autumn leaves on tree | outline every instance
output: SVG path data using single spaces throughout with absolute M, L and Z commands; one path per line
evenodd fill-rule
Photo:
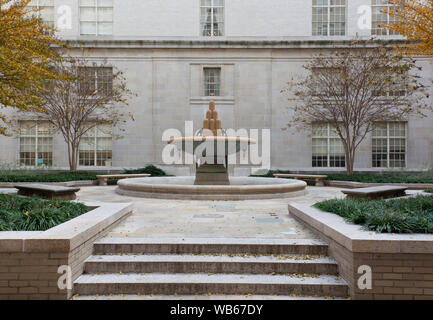
M 396 18 L 396 22 L 383 27 L 393 30 L 407 38 L 411 42 L 407 45 L 402 47 L 404 53 L 412 55 L 433 55 L 433 0 L 389 0 L 392 5 L 388 11 L 390 16 Z
M 53 29 L 43 24 L 36 11 L 27 7 L 31 0 L 0 0 L 0 105 L 16 108 L 24 111 L 40 109 L 43 105 L 39 93 L 43 88 L 44 82 L 48 79 L 54 79 L 58 77 L 49 67 L 52 62 L 60 59 L 59 55 L 52 47 L 63 47 L 61 42 L 56 39 Z M 5 117 L 0 114 L 0 134 L 6 134 Z

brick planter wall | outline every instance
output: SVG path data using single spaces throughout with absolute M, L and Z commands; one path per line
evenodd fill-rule
M 71 270 L 72 282 L 82 274 L 84 262 L 92 253 L 94 242 L 103 236 L 113 227 L 131 213 L 131 204 L 115 204 L 103 205 L 83 215 L 44 232 L 0 232 L 0 300 L 37 299 L 70 299 L 73 290 L 61 290 L 58 286 L 58 281 L 61 276 L 58 272 L 58 268 L 63 265 L 70 266 Z M 86 203 L 87 206 L 95 207 L 93 205 Z
M 354 299 L 387 300 L 433 300 L 433 235 L 424 234 L 420 235 L 382 234 L 361 230 L 360 226 L 347 224 L 344 219 L 334 214 L 324 212 L 308 206 L 295 204 L 289 206 L 289 212 L 292 216 L 315 232 L 320 237 L 329 244 L 329 255 L 339 263 L 339 274 L 348 282 L 350 296 Z M 372 289 L 361 290 L 358 286 L 358 280 L 362 274 L 358 274 L 358 268 L 364 265 L 371 267 L 372 273 Z

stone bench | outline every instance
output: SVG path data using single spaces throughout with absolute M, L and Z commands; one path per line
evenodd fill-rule
M 354 189 L 346 190 L 342 190 L 343 193 L 347 195 L 347 199 L 366 199 L 371 200 L 392 198 L 405 196 L 406 194 L 407 187 L 395 186 L 379 186 L 377 187 L 371 187 Z
M 18 190 L 18 195 L 29 196 L 38 196 L 38 197 L 51 200 L 51 199 L 68 200 L 76 200 L 76 193 L 81 189 L 76 187 L 67 187 L 51 185 L 37 184 L 24 184 L 22 185 L 17 185 L 13 186 Z
M 111 175 L 98 175 L 96 176 L 99 182 L 99 185 L 102 186 L 106 186 L 107 184 L 108 179 L 113 178 L 121 179 L 128 178 L 150 177 L 152 175 L 148 174 L 113 174 Z
M 324 186 L 324 181 L 327 177 L 327 175 L 315 175 L 295 174 L 275 174 L 273 175 L 277 178 L 290 178 L 304 180 L 314 180 L 315 182 L 315 186 Z

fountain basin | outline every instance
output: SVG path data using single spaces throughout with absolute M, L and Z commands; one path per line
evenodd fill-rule
M 224 149 L 222 155 L 230 155 L 234 153 L 238 153 L 243 145 L 249 146 L 251 144 L 257 144 L 256 140 L 249 138 L 244 137 L 218 136 L 195 136 L 191 137 L 184 137 L 171 139 L 168 143 L 170 144 L 181 145 L 182 152 L 188 151 L 187 144 L 190 143 L 192 147 L 191 152 L 194 155 L 196 150 L 199 146 L 204 145 L 210 147 L 216 153 L 219 147 L 218 144 L 221 144 Z
M 230 185 L 194 185 L 195 177 L 191 176 L 186 176 L 182 177 L 166 177 L 136 178 L 120 180 L 116 192 L 122 195 L 148 198 L 189 200 L 226 200 L 228 201 L 243 200 L 274 199 L 301 196 L 306 194 L 306 183 L 302 181 L 289 179 L 246 177 L 230 177 Z

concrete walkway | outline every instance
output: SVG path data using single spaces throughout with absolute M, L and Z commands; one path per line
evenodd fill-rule
M 219 238 L 223 237 L 230 238 L 317 238 L 310 231 L 288 216 L 287 204 L 292 202 L 312 204 L 319 201 L 343 196 L 339 189 L 327 187 L 308 187 L 308 195 L 294 198 L 271 200 L 225 201 L 190 201 L 149 199 L 128 197 L 119 195 L 114 192 L 116 186 L 106 187 L 82 187 L 78 194 L 78 201 L 113 202 L 131 202 L 134 206 L 134 213 L 109 233 L 107 237 L 120 238 L 124 237 L 139 238 Z

